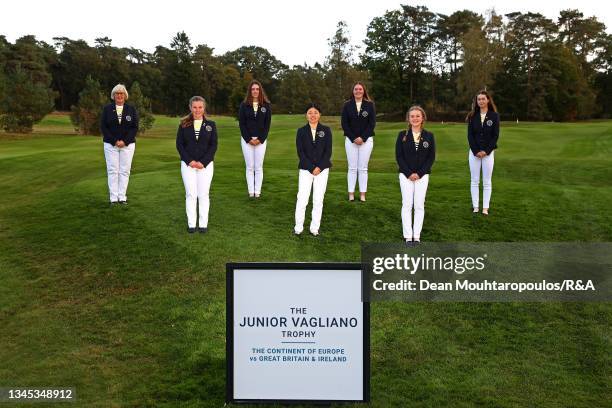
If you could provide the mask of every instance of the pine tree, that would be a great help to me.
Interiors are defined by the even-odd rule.
[[[2,96],[0,100],[0,112],[4,112],[0,119],[0,126],[8,132],[27,133],[31,132],[34,124],[42,120],[44,116],[53,110],[55,93],[48,86],[48,84],[33,80],[31,76],[21,66],[17,65],[15,69],[5,75]]]
[[[1,102],[5,99],[6,81],[5,76],[3,71],[0,68],[0,117],[1,117],[3,112],[2,109],[2,104]]]
[[[353,53],[356,48],[350,45],[350,40],[347,33],[348,29],[346,22],[342,21],[337,23],[335,34],[328,41],[330,52],[323,67],[325,71],[325,81],[326,85],[325,90],[330,101],[330,107],[324,107],[327,114],[340,114],[344,102],[352,93],[352,85],[357,81],[367,79],[367,73],[357,70],[353,64]]]
[[[155,120],[151,110],[151,103],[150,99],[144,96],[138,82],[134,82],[129,91],[129,104],[135,107],[139,117],[139,134],[144,134],[147,130],[151,129]]]
[[[96,135],[100,135],[100,121],[102,110],[107,101],[106,97],[102,92],[99,82],[88,75],[85,83],[85,87],[79,94],[79,101],[77,105],[71,107],[72,112],[70,118],[72,122],[79,134]]]

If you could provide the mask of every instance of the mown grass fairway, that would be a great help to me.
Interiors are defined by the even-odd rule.
[[[294,130],[305,123],[303,116],[274,116],[267,151],[262,199],[252,202],[247,196],[237,122],[230,118],[217,118],[220,137],[211,194],[209,234],[187,235],[183,188],[175,144],[177,118],[158,117],[154,129],[138,139],[128,194],[130,206],[109,208],[101,138],[74,135],[66,115],[49,115],[30,136],[0,135],[0,386],[71,386],[77,388],[78,406],[95,407],[192,406],[221,407],[225,399],[225,263],[247,261],[360,261],[360,241],[385,242],[401,240],[400,197],[393,145],[401,123],[379,123],[370,168],[368,203],[349,203],[346,199],[346,158],[338,118],[322,118],[334,131],[334,153],[319,238],[292,236],[297,177]],[[488,304],[377,303],[372,305],[372,406],[500,406],[595,407],[609,404],[612,387],[611,304],[556,303]],[[437,158],[430,180],[422,239],[429,241],[612,241],[612,121],[574,124],[503,124],[495,164],[490,218],[471,215],[465,126],[429,124],[437,140]]]

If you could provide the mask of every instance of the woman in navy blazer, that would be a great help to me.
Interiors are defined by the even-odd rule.
[[[136,135],[138,131],[139,121],[137,111],[133,106],[125,104],[128,98],[128,92],[123,84],[118,84],[112,89],[111,94],[112,103],[105,106],[102,111],[100,127],[103,138],[104,151],[107,168],[108,184],[111,206],[118,203],[127,205],[127,190],[131,169],[131,165],[135,149]]]
[[[302,234],[306,209],[312,188],[313,194],[313,200],[312,217],[310,227],[311,234],[315,236],[319,235],[319,229],[322,215],[323,203],[331,163],[332,145],[332,133],[330,128],[319,123],[321,112],[319,105],[313,103],[308,105],[306,112],[308,122],[304,127],[297,129],[296,142],[297,153],[299,158],[299,182],[295,215],[295,222],[294,233],[298,235]]]
[[[491,96],[486,90],[482,90],[475,97],[472,105],[472,109],[466,119],[468,126],[467,132],[469,147],[468,158],[471,176],[471,193],[473,212],[478,214],[479,210],[479,195],[480,173],[482,168],[483,190],[483,214],[488,216],[492,189],[492,175],[494,164],[494,152],[497,147],[497,143],[499,135],[500,122],[496,107]]]
[[[426,112],[419,106],[413,106],[407,112],[406,119],[408,123],[408,130],[399,132],[396,142],[396,158],[399,168],[399,178],[402,197],[402,208],[401,213],[404,238],[407,246],[413,246],[419,244],[424,217],[424,210],[425,200],[431,168],[435,160],[435,143],[433,134],[423,128],[426,118]],[[414,207],[414,226],[412,222],[412,211]]]
[[[248,87],[246,96],[239,109],[239,124],[242,138],[241,142],[246,168],[246,177],[249,196],[257,198],[260,197],[263,178],[263,164],[267,143],[266,143],[271,121],[271,109],[270,102],[260,82],[256,80],[252,80]]]
[[[365,85],[361,82],[356,82],[352,88],[352,93],[349,99],[344,105],[342,110],[341,123],[345,136],[345,148],[347,156],[348,166],[348,172],[347,176],[349,201],[354,201],[355,186],[358,178],[359,181],[360,201],[366,201],[366,197],[368,177],[368,165],[373,147],[373,142],[374,130],[376,123],[376,115],[374,103],[369,97]]]
[[[193,234],[196,230],[196,220],[199,225],[199,233],[206,233],[208,229],[208,217],[210,204],[209,192],[214,170],[214,158],[217,148],[217,132],[215,122],[206,119],[205,114],[206,102],[201,96],[195,96],[190,99],[189,104],[191,113],[182,119],[177,132],[176,145],[181,161],[181,173],[186,193],[186,209],[188,225],[187,231]]]

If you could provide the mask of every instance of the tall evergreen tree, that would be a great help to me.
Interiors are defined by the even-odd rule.
[[[100,120],[103,107],[108,103],[108,99],[102,91],[101,87],[98,81],[89,76],[86,79],[84,88],[79,94],[79,100],[77,105],[73,105],[71,109],[72,112],[70,118],[76,130],[79,134],[90,135],[100,135]]]
[[[6,63],[7,55],[9,49],[10,43],[6,39],[5,35],[0,35],[0,67],[5,67]],[[6,80],[5,76],[4,69],[0,69],[0,101],[4,99],[5,94]],[[0,115],[2,115],[2,108],[0,103]]]
[[[236,104],[236,96],[244,97],[245,87],[243,87],[243,80],[237,68],[232,64],[227,65],[222,62],[222,58],[213,55],[213,49],[204,44],[196,46],[193,57],[193,61],[196,73],[196,82],[198,93],[207,99],[207,111],[213,113],[236,113],[240,103]]]
[[[128,54],[128,50],[111,46],[111,39],[107,37],[95,38],[95,48],[101,61],[99,77],[97,78],[100,82],[102,89],[110,91],[113,87],[119,83],[131,83],[130,72],[130,66],[127,58]]]
[[[542,113],[538,115],[540,119],[550,119],[558,121],[570,121],[578,119],[584,119],[597,112],[595,104],[595,96],[590,87],[583,69],[580,58],[574,54],[572,50],[557,41],[553,41],[543,45],[541,62],[536,69],[534,77],[534,83],[538,84],[546,106],[540,109]]]
[[[309,85],[302,70],[295,67],[283,72],[277,95],[277,104],[280,109],[289,113],[296,114],[301,112],[310,100],[309,89]]]
[[[5,40],[0,42],[0,59],[4,60],[2,67],[4,88],[0,102],[0,112],[4,112],[1,120],[3,129],[13,132],[31,132],[34,124],[41,120],[45,115],[53,110],[55,94],[50,87],[52,78],[49,67],[55,56],[54,49],[44,42],[36,40],[34,36],[25,36],[16,40],[15,44],[8,44]]]
[[[150,99],[144,96],[141,90],[141,88],[138,82],[134,82],[130,88],[129,93],[129,103],[137,109],[139,120],[139,134],[144,134],[147,130],[151,129],[155,120],[151,110],[151,103]]]
[[[536,120],[547,117],[548,113],[542,111],[545,106],[542,92],[544,88],[542,82],[534,81],[534,73],[541,61],[541,51],[543,45],[553,40],[557,31],[557,27],[553,21],[538,13],[522,13],[516,12],[505,15],[508,19],[504,37],[507,50],[503,63],[503,68],[495,79],[497,100],[506,112],[513,112],[517,117]]]
[[[281,78],[281,83],[278,94],[278,104],[284,112],[296,114],[305,114],[304,109],[308,103],[315,102],[320,105],[324,114],[328,114],[335,108],[330,101],[324,78],[326,72],[320,64],[315,64],[314,66],[300,65],[295,66],[291,69],[284,71]]]
[[[464,54],[466,34],[482,28],[484,20],[481,15],[469,10],[458,10],[449,15],[439,15],[435,36],[439,55],[436,62],[440,71],[441,87],[448,89],[442,89],[437,93],[446,92],[450,95],[438,99],[449,108],[454,109],[464,104],[464,94],[460,91],[461,87],[456,84],[462,80],[459,78],[462,66],[467,58]],[[477,47],[480,43],[467,45]],[[432,99],[437,99],[432,96]]]
[[[603,116],[607,118],[612,117],[612,35],[608,35],[601,41],[602,51],[598,56],[596,63],[599,69],[594,82],[596,86],[597,98],[597,103]]]
[[[55,37],[55,47],[58,52],[57,61],[53,64],[52,68],[54,87],[59,93],[58,109],[63,110],[69,110],[71,106],[78,103],[79,96],[79,92],[84,89],[86,79],[89,75],[94,78],[101,78],[103,70],[103,63],[96,49],[89,46],[84,40],[74,40],[64,37]]]
[[[598,53],[603,51],[601,47],[602,41],[606,36],[605,25],[599,21],[594,17],[585,18],[583,13],[575,9],[568,9],[560,12],[560,16],[558,20],[559,32],[559,37],[570,50],[572,50],[579,59],[585,73],[590,78],[595,74],[596,66],[592,63],[597,56]]]
[[[0,70],[0,117],[3,113],[2,101],[4,100],[6,93],[6,79],[3,70]]]
[[[33,125],[43,119],[45,115],[49,113],[53,110],[54,92],[50,89],[49,84],[34,80],[29,72],[18,65],[5,74],[4,96],[0,102],[0,110],[3,114],[0,118],[0,125],[5,130],[9,132],[28,133],[32,131]]]
[[[406,40],[408,36],[402,12],[398,9],[385,12],[384,16],[376,17],[369,24],[364,42],[367,46],[361,60],[370,73],[373,81],[373,89],[377,96],[379,110],[390,112],[403,104],[407,73],[406,57],[409,51],[410,44]]]
[[[431,44],[436,38],[432,35],[438,17],[424,6],[415,7],[403,5],[401,10],[388,11],[381,17],[375,17],[370,24],[364,41],[366,48],[363,58],[364,64],[372,73],[373,84],[377,95],[382,95],[387,102],[383,107],[388,108],[402,106],[422,101],[424,97],[419,89],[424,70],[423,62],[427,60]]]
[[[196,94],[196,71],[192,61],[193,48],[187,35],[183,32],[178,32],[172,40],[170,50],[164,47],[158,46],[155,53],[155,57],[158,67],[162,74],[162,80],[161,91],[164,97],[165,112],[171,115],[183,115],[186,111],[189,98]]]
[[[481,89],[492,89],[494,84],[494,78],[499,73],[502,66],[503,54],[503,45],[495,36],[490,34],[489,28],[494,15],[492,15],[487,23],[483,28],[479,27],[474,27],[464,34],[461,40],[463,59],[463,64],[457,76],[457,99],[458,105],[463,107],[462,110],[467,110],[474,95]]]
[[[266,91],[273,104],[275,99],[278,85],[278,79],[283,70],[289,68],[274,56],[266,49],[258,46],[243,46],[233,51],[229,51],[221,57],[224,64],[233,65],[240,73],[242,80],[248,74],[251,78],[260,80]]]
[[[484,21],[482,16],[470,10],[461,10],[453,12],[450,16],[440,15],[437,28],[439,40],[443,45],[443,50],[445,62],[449,64],[450,72],[454,75],[458,70],[461,65],[463,59],[462,54],[465,34],[474,29],[482,28]]]
[[[160,70],[155,64],[153,55],[135,48],[127,48],[127,53],[126,57],[129,67],[129,76],[134,82],[138,82],[141,87],[143,93],[149,97],[151,101],[151,107],[154,112],[164,112],[163,105],[163,101],[161,88],[162,78],[162,74]]]
[[[335,34],[327,40],[330,48],[330,53],[326,59],[324,67],[327,98],[331,104],[330,109],[327,113],[339,114],[342,109],[343,103],[352,91],[352,84],[358,80],[363,80],[367,79],[367,73],[357,70],[352,63],[354,48],[350,44],[347,32],[348,27],[345,21],[340,21],[337,25]]]

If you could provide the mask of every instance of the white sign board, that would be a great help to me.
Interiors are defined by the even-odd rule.
[[[369,401],[369,308],[361,300],[362,276],[360,264],[232,264],[228,265],[227,335],[228,381],[228,402],[306,401],[305,402]]]

